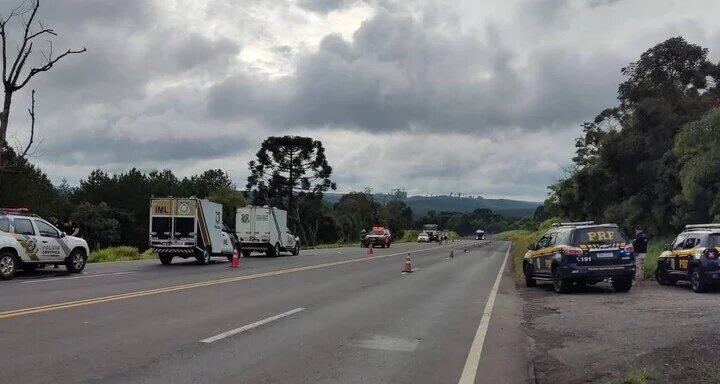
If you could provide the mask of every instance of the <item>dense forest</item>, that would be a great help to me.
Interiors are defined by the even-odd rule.
[[[582,124],[582,136],[577,139],[573,165],[567,176],[550,186],[550,196],[536,214],[536,219],[558,216],[570,219],[616,222],[628,230],[638,224],[657,234],[672,233],[688,223],[720,221],[720,117],[720,65],[708,60],[708,49],[689,43],[680,37],[674,37],[651,48],[622,70],[625,79],[618,87],[618,105],[601,111],[595,119]]]

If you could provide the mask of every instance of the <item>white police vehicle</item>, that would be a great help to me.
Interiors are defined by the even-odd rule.
[[[48,222],[36,215],[32,214],[26,209],[0,208],[0,279],[5,280],[12,279],[18,270],[32,271],[39,267],[47,265],[65,265],[69,272],[78,273],[84,269],[89,253],[87,242],[83,239],[67,235],[56,228]]]

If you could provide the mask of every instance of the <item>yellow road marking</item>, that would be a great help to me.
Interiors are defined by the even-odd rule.
[[[307,266],[290,268],[286,269],[248,275],[206,281],[145,290],[86,299],[46,305],[0,312],[0,319],[22,316],[32,314],[59,310],[108,302],[179,291],[215,285],[287,274],[342,265],[359,262],[372,260],[413,253],[425,252],[447,247],[446,245],[426,249],[382,255],[364,257],[355,259],[324,263]]]

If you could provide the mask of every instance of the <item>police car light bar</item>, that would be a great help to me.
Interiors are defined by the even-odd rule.
[[[556,227],[565,226],[572,226],[591,225],[596,223],[593,221],[584,221],[582,222],[563,222],[555,223],[552,225]]]
[[[0,213],[9,214],[25,214],[29,213],[29,209],[27,208],[0,208]]]
[[[708,228],[720,228],[720,224],[716,223],[711,223],[707,224],[693,224],[687,225],[686,224],[685,229],[689,229]]]

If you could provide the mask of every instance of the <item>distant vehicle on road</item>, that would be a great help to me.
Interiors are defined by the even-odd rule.
[[[444,233],[440,230],[438,224],[424,224],[421,231],[427,234],[431,242],[442,242],[445,237]]]
[[[484,230],[480,229],[479,229],[477,230],[476,231],[476,240],[484,240],[485,234]]]
[[[361,247],[372,247],[379,246],[385,248],[390,247],[392,237],[389,229],[379,226],[374,226],[361,240]]]
[[[253,252],[260,252],[264,253],[268,256],[279,256],[281,252],[289,252],[293,255],[298,255],[300,251],[300,243],[299,238],[288,230],[287,223],[287,212],[283,210],[266,206],[247,206],[236,210],[236,232],[242,251],[243,256],[248,257]]]
[[[422,243],[428,243],[430,242],[430,238],[428,234],[424,232],[422,232],[418,235],[417,240],[417,242]]]
[[[150,198],[149,245],[157,253],[162,264],[167,265],[171,264],[174,257],[187,258],[193,257],[202,265],[209,264],[212,256],[219,256],[231,259],[233,250],[237,243],[236,238],[222,221],[222,205],[204,199],[192,198],[168,198]]]
[[[579,222],[575,223],[557,223],[535,243],[530,245],[523,261],[523,269],[527,287],[536,286],[536,280],[551,280],[556,293],[566,293],[574,286],[593,285],[607,278],[612,279],[612,286],[616,291],[629,292],[635,272],[634,251],[632,244],[628,242],[625,236],[615,224],[595,224],[591,222]]]
[[[23,208],[0,208],[0,280],[8,280],[14,277],[18,269],[32,271],[39,267],[47,265],[64,265],[70,273],[79,273],[84,269],[89,253],[88,243],[83,239],[67,235],[52,225],[47,221]]]
[[[693,292],[701,293],[705,292],[713,285],[720,284],[720,224],[698,224],[694,225],[686,225],[685,230],[681,232],[658,258],[655,276],[660,285],[674,285],[678,280],[690,281]]]

